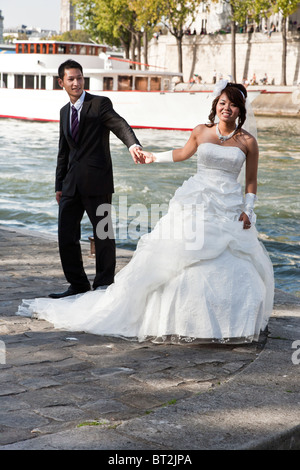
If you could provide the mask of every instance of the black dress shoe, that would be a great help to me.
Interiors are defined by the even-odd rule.
[[[87,292],[92,289],[89,288],[91,287],[87,287],[83,289],[76,289],[71,286],[67,289],[67,290],[61,293],[53,293],[49,294],[49,297],[55,299],[57,299],[75,295]]]

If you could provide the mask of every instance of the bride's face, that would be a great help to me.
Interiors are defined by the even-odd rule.
[[[231,102],[225,93],[222,93],[217,104],[216,109],[216,113],[220,121],[231,123],[231,122],[235,122],[238,116],[240,111],[238,106]]]

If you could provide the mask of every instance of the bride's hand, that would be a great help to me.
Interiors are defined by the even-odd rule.
[[[155,159],[154,155],[150,152],[149,152],[142,150],[141,152],[144,158],[144,163],[147,164],[152,163],[156,160]]]
[[[239,221],[243,221],[243,229],[250,229],[251,225],[251,223],[247,215],[243,212],[242,213],[239,218]]]

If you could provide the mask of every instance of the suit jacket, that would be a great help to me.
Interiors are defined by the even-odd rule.
[[[70,103],[66,104],[60,111],[60,130],[59,147],[57,161],[55,191],[62,191],[63,195],[73,196],[77,188],[81,194],[94,196],[96,195],[109,194],[114,192],[112,163],[109,142],[109,135],[111,130],[128,148],[134,144],[140,144],[129,124],[115,112],[109,98],[102,96],[97,96],[86,93],[81,111],[77,144],[72,138],[70,131]]]

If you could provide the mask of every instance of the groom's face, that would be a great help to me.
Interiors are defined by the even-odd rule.
[[[84,78],[80,69],[74,68],[69,69],[65,69],[65,73],[63,79],[59,79],[59,85],[66,90],[69,96],[72,103],[75,103],[79,98],[83,92],[84,88]]]

